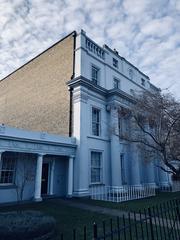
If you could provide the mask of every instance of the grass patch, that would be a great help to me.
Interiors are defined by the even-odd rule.
[[[156,196],[142,199],[128,201],[126,202],[116,203],[103,201],[97,200],[92,200],[87,198],[79,199],[74,199],[75,202],[80,202],[88,204],[93,205],[109,208],[116,209],[120,210],[134,212],[132,211],[139,212],[139,210],[147,209],[148,208],[173,199],[180,198],[180,192],[170,193],[172,192],[164,192],[162,193],[158,193]]]
[[[73,229],[76,229],[78,238],[75,239],[81,240],[83,236],[83,229],[86,224],[87,228],[87,231],[88,239],[92,239],[92,232],[93,224],[95,221],[98,225],[98,226],[102,225],[102,221],[104,221],[109,222],[110,218],[110,216],[102,214],[94,213],[86,210],[82,210],[77,208],[66,206],[62,204],[61,200],[56,199],[52,199],[39,203],[33,203],[21,205],[12,206],[4,207],[0,207],[0,212],[6,212],[24,210],[36,210],[40,211],[49,216],[53,216],[55,219],[57,223],[57,229],[59,238],[57,239],[61,239],[60,238],[61,233],[64,233],[64,239],[69,240],[73,239],[72,238],[73,233]],[[112,217],[113,221],[117,219]],[[100,226],[100,231],[102,231],[102,229]]]
[[[103,233],[103,227],[102,223],[104,220],[106,227],[106,233],[111,231],[110,226],[110,218],[112,219],[112,223],[113,229],[117,228],[117,218],[102,214],[98,213],[91,212],[87,210],[84,210],[73,207],[67,206],[62,203],[61,199],[51,199],[38,203],[32,203],[21,205],[12,206],[4,207],[0,207],[0,212],[7,212],[21,210],[37,210],[42,212],[47,215],[54,217],[57,223],[58,239],[59,240],[62,232],[65,240],[73,240],[73,229],[76,229],[76,239],[81,240],[83,239],[83,229],[85,225],[87,228],[87,240],[92,240],[93,226],[94,221],[98,226],[98,232],[102,237]],[[155,197],[151,198],[132,201],[121,203],[113,203],[107,202],[97,201],[86,199],[74,199],[73,202],[82,202],[88,204],[95,205],[129,211],[134,211],[138,212],[141,208],[141,210],[150,206],[156,205],[165,201],[176,198],[180,198],[180,193],[161,193]],[[144,234],[144,239],[148,239],[145,223],[141,224],[137,222],[137,231],[135,231],[135,225],[132,226],[132,235],[136,240],[136,234],[139,234],[137,239],[141,239]],[[126,240],[130,239],[130,232],[127,227],[126,236]],[[123,220],[119,219],[120,226],[123,227]],[[121,239],[124,239],[123,235],[126,233],[122,232],[121,235]],[[159,232],[161,228],[157,226],[158,232]],[[119,239],[114,236],[113,240]],[[129,221],[125,220],[126,225]],[[132,219],[131,224],[135,223]],[[163,236],[166,236],[166,231]],[[106,239],[111,239],[110,236]]]

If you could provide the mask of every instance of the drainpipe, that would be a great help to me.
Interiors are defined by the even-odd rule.
[[[72,90],[73,92],[73,88],[70,87],[69,90],[70,94],[70,98],[69,111],[69,137],[73,136],[72,135],[72,130],[73,132],[72,126],[72,122],[73,110],[73,106],[72,101],[73,95]],[[71,78],[71,81],[74,77],[75,73],[75,59],[76,43],[76,31],[74,31],[73,34],[74,39],[73,50],[73,70]]]
[[[73,136],[72,135],[73,130],[72,128],[72,124],[73,108],[72,100],[73,96],[73,92],[72,94],[73,89],[71,86],[69,89],[70,95],[70,99],[69,114],[69,137]],[[75,73],[75,58],[76,42],[76,38],[77,34],[75,30],[73,33],[74,40],[73,47],[73,70],[71,78],[71,81],[74,77]]]

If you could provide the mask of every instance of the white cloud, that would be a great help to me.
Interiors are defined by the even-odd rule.
[[[177,89],[180,88],[180,82],[178,78],[180,75],[180,14],[180,0],[157,0],[155,1],[149,0],[84,0],[2,0],[0,2],[0,56],[0,77],[3,77],[23,64],[58,40],[63,36],[74,30],[80,30],[82,27],[87,33],[91,37],[100,44],[106,43],[113,48],[117,49],[121,55],[134,64],[141,70],[150,77],[152,82],[163,88],[168,87],[172,85],[171,89],[180,98],[180,94]]]
[[[125,0],[127,1],[123,1],[123,6],[126,13],[132,15],[136,15],[143,14],[146,10],[148,7],[148,3],[151,1],[143,0]]]
[[[163,37],[168,35],[172,33],[173,31],[173,19],[170,17],[162,17],[164,18],[154,19],[149,21],[148,23],[144,24],[141,30],[143,34],[152,36],[157,37]]]

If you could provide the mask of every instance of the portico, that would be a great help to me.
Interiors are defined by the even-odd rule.
[[[8,127],[1,125],[0,130],[0,202],[17,201],[17,196],[18,189],[21,193],[20,189],[25,182],[23,197],[21,200],[33,199],[36,201],[41,201],[43,195],[54,195],[71,197],[73,194],[73,165],[76,148],[75,138],[65,137],[38,132],[32,132]]]

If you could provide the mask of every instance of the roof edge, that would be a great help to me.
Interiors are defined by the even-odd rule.
[[[122,60],[123,60],[133,67],[134,68],[141,74],[149,80],[150,80],[149,76],[142,72],[139,68],[135,66],[125,58],[120,55],[120,54],[116,52],[111,48],[107,45],[105,44],[104,43],[104,48],[108,49],[108,50],[117,56]]]
[[[72,35],[72,36],[76,35],[76,31],[75,30],[73,31],[64,37],[59,40],[49,47],[42,52],[37,55],[21,66],[12,72],[8,74],[8,75],[1,79],[0,78],[0,82],[4,80],[15,73],[16,72],[18,71],[25,66],[36,59],[37,58],[52,48],[67,38]]]

